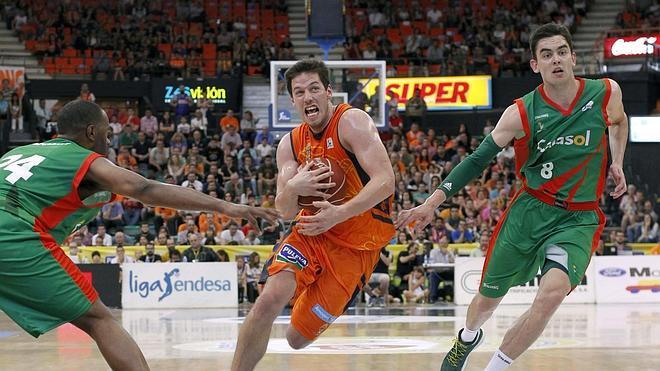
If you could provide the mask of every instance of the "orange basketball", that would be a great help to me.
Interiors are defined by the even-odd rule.
[[[329,195],[329,196],[326,200],[334,205],[339,205],[344,202],[346,195],[345,185],[346,183],[346,177],[344,171],[335,160],[328,158],[315,158],[310,161],[314,162],[310,168],[310,171],[323,167],[328,167],[333,173],[333,175],[323,180],[322,182],[330,183],[331,182],[336,185],[325,190],[325,193]],[[323,198],[314,196],[299,196],[298,201],[299,206],[313,213],[319,210],[313,206],[313,202],[318,201],[323,201]]]

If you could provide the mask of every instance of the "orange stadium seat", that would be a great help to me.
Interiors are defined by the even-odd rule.
[[[373,35],[380,36],[385,34],[385,29],[382,27],[375,27],[371,29]]]
[[[275,40],[278,44],[284,41],[287,36],[289,36],[288,33],[282,33],[278,32],[275,37],[276,37],[276,40]]]
[[[43,60],[45,71],[48,74],[56,74],[57,72],[57,65],[55,62],[55,58],[51,57],[47,57]]]
[[[269,9],[262,9],[261,12],[261,17],[264,18],[268,18],[273,19],[275,18],[275,14],[273,10]]]
[[[414,28],[416,28],[423,34],[427,34],[428,32],[428,25],[426,21],[415,21],[413,22]]]
[[[413,29],[412,26],[408,25],[401,24],[399,28],[401,33],[402,38],[404,39],[413,33]]]
[[[215,21],[218,17],[219,14],[217,5],[212,7],[210,7],[205,10],[206,15],[209,22],[210,24],[211,22],[215,23]]]
[[[204,64],[203,71],[204,69],[204,75],[207,76],[215,76],[216,74],[216,61],[214,60],[206,60],[202,63]]]
[[[206,59],[211,59],[215,60],[217,55],[216,45],[214,44],[204,44],[203,47],[203,59],[208,60]]]
[[[439,64],[432,64],[428,66],[429,74],[435,76],[437,76],[441,74],[441,72],[442,66]]]
[[[33,52],[36,50],[36,46],[38,41],[36,40],[28,40],[24,43],[26,44],[26,49],[27,49],[32,52]]]
[[[57,72],[63,74],[75,74],[76,70],[74,66],[67,63],[68,64],[58,64],[57,67]]]
[[[387,30],[387,34],[388,38],[392,43],[397,44],[403,44],[402,39],[398,29],[396,28],[391,28]]]
[[[62,54],[62,56],[67,57],[75,57],[78,55],[78,51],[75,49],[70,47],[68,48],[63,49]]]
[[[284,15],[279,15],[275,17],[275,23],[277,26],[277,28],[281,28],[286,29],[286,32],[289,33],[289,17],[288,17]]]
[[[242,17],[244,20],[246,17],[246,6],[244,1],[237,1],[233,3],[233,15],[237,17],[238,16]]]
[[[47,50],[49,46],[49,43],[46,41],[41,40],[40,42],[39,40],[35,46],[35,51],[38,52],[43,52]]]
[[[432,27],[430,30],[430,36],[433,38],[437,37],[443,34],[444,32],[445,31],[441,28],[437,27]]]
[[[188,31],[190,35],[201,37],[203,33],[203,27],[202,23],[196,22],[192,22],[194,23],[190,23]]]
[[[158,50],[163,52],[168,60],[170,56],[172,51],[172,44],[171,44],[162,43],[158,45]]]
[[[354,22],[355,30],[356,34],[362,34],[364,31],[366,25],[366,21],[361,19],[355,19]]]

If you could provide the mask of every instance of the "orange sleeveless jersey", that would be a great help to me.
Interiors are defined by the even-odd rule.
[[[370,178],[357,161],[355,155],[343,147],[340,141],[338,130],[339,122],[343,113],[352,107],[347,104],[339,104],[336,109],[327,126],[321,134],[315,136],[310,127],[307,123],[303,123],[292,131],[290,137],[294,154],[298,163],[303,164],[314,158],[321,157],[330,158],[336,161],[342,168],[346,176],[346,182],[344,186],[347,193],[346,202],[358,194]],[[387,245],[395,233],[391,212],[393,199],[392,195],[369,210],[336,225],[322,235],[331,243],[349,248],[360,250],[377,250]],[[303,209],[297,216],[309,215],[312,214]]]

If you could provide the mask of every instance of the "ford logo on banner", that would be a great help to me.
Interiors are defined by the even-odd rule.
[[[613,267],[609,267],[607,268],[601,269],[599,272],[600,275],[607,277],[618,277],[622,276],[626,274],[626,272],[624,269]]]

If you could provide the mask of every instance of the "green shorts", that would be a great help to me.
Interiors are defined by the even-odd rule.
[[[588,211],[570,211],[544,203],[523,191],[513,202],[500,220],[493,234],[484,266],[479,292],[486,297],[497,298],[505,295],[509,288],[529,282],[538,274],[540,268],[544,268],[543,273],[550,267],[558,267],[567,273],[573,288],[579,284],[583,277],[604,226],[605,218],[600,209]]]
[[[44,333],[65,323],[73,321],[88,311],[93,303],[97,300],[98,295],[89,281],[49,235],[40,236],[33,231],[30,224],[0,210],[0,309],[32,336],[37,337]]]

